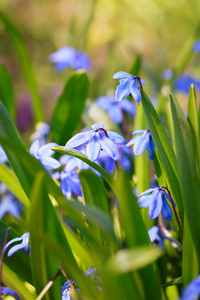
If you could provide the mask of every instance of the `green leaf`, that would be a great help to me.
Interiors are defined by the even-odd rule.
[[[134,76],[139,75],[141,67],[141,55],[139,54],[138,53],[133,64],[131,68],[129,73],[133,75]]]
[[[162,286],[165,287],[175,285],[182,284],[182,277],[179,277],[172,280],[173,281],[168,282]]]
[[[37,231],[44,233],[49,236],[54,240],[62,243],[70,257],[71,264],[74,264],[76,268],[76,263],[69,245],[61,225],[56,214],[47,192],[45,184],[44,179],[45,174],[41,172],[37,176],[35,180],[31,194],[31,201],[32,205],[30,217],[30,234]],[[37,293],[39,294],[51,279],[55,276],[59,269],[59,263],[57,257],[50,252],[45,246],[42,242],[38,243],[38,239],[36,235],[31,236],[31,259],[33,275],[34,280]],[[61,287],[64,283],[64,279],[60,275],[54,283],[53,286],[45,296],[45,299],[56,299],[56,297],[61,298]]]
[[[23,40],[18,30],[8,17],[1,12],[0,13],[0,20],[4,25],[12,41],[19,58],[26,81],[32,97],[33,103],[34,112],[36,121],[38,122],[43,120],[44,119],[43,112],[42,110],[40,97],[39,97],[35,80],[32,69],[31,62],[29,58],[27,50]]]
[[[198,260],[199,268],[200,266],[200,259],[199,255],[200,251],[200,221],[199,216],[200,204],[199,200],[200,198],[200,194],[199,179],[197,173],[195,159],[195,154],[192,139],[191,131],[190,126],[180,106],[175,98],[171,93],[170,95],[170,100],[174,127],[175,137],[176,153],[178,153],[177,158],[177,164],[181,187],[182,195],[184,206],[185,212],[185,216],[187,220],[184,225],[188,224],[189,228],[187,232],[190,231],[196,251]]]
[[[33,300],[35,299],[35,295],[29,291],[26,287],[24,283],[24,281],[22,281],[16,273],[15,273],[8,267],[4,264],[3,265],[3,269],[2,280],[6,286],[7,286],[17,293],[22,299],[27,300]]]
[[[52,138],[54,142],[58,143],[60,145],[65,145],[67,141],[71,138],[73,132],[77,127],[80,122],[81,117],[89,91],[89,82],[86,73],[82,72],[75,72],[67,81],[65,87],[62,94],[58,100],[53,115],[51,123],[52,134]]]
[[[146,150],[144,153],[136,157],[137,156],[134,157],[135,165],[135,173],[137,177],[137,183],[138,195],[139,195],[146,190],[150,188],[150,161],[148,158],[148,153]],[[145,130],[149,129],[148,128],[148,123],[142,106],[138,106],[137,108],[137,112],[136,117],[134,124],[134,130],[140,129]],[[148,212],[148,208],[144,208],[141,212],[143,220],[148,230],[149,229],[155,224],[154,220],[150,220]]]
[[[6,164],[0,163],[0,182],[2,182],[7,186],[8,190],[12,193],[27,207],[31,206],[30,205],[30,202],[26,195],[13,171],[9,168]]]
[[[80,159],[85,162],[93,168],[100,173],[110,186],[112,190],[116,193],[116,190],[115,181],[111,175],[102,168],[102,167],[95,163],[90,161],[83,153],[79,151],[74,149],[66,150],[61,146],[56,146],[58,147],[53,147],[52,149],[57,152],[68,155],[73,156]]]
[[[188,116],[187,118],[190,125],[191,130],[192,134],[192,138],[194,147],[196,162],[198,173],[199,175],[200,173],[200,154],[199,137],[198,118],[197,105],[196,100],[196,96],[194,84],[192,84],[190,88],[189,94],[188,105]]]
[[[103,183],[102,179],[93,172],[90,170],[82,170],[80,171],[79,176],[81,183],[84,199],[87,203],[98,207],[104,211],[109,217],[110,213],[108,198],[107,196],[105,187]]]
[[[110,275],[113,274],[118,275],[116,274],[121,274],[137,270],[143,268],[153,262],[157,260],[157,258],[163,254],[163,250],[160,248],[154,248],[151,246],[139,246],[131,249],[124,249],[119,251],[107,261],[105,265],[105,269]]]
[[[8,158],[10,164],[12,168],[19,180],[26,194],[28,195],[30,190],[30,186],[33,179],[33,178],[26,169],[19,161],[16,157],[12,150],[7,148],[3,142],[3,137],[5,140],[5,138],[9,139],[6,143],[12,144],[12,148],[20,148],[21,154],[26,155],[23,153],[27,152],[27,151],[23,144],[20,136],[10,116],[1,101],[0,102],[0,138],[0,142],[5,151]]]
[[[1,100],[4,104],[8,111],[10,115],[13,120],[15,119],[15,105],[14,94],[11,79],[9,74],[5,67],[1,64],[0,65],[0,98]]]
[[[126,244],[128,248],[139,246],[149,245],[152,247],[148,233],[141,216],[139,207],[137,203],[137,199],[132,192],[132,188],[128,180],[128,177],[126,173],[119,173],[117,180],[117,184],[119,192],[118,197],[121,212],[122,216],[122,222],[124,226]],[[160,299],[161,292],[161,288],[158,277],[158,270],[156,265],[151,264],[138,272],[141,278],[142,282],[141,282],[146,298],[155,299]]]
[[[31,248],[31,255],[33,274],[38,294],[55,275],[59,269],[59,260],[67,275],[75,280],[84,294],[88,296],[91,296],[95,290],[87,277],[85,277],[77,265],[66,237],[49,197],[48,181],[45,178],[45,174],[39,173],[35,181],[31,195],[32,209],[30,217]],[[45,295],[45,299],[54,299],[61,298],[61,287],[66,280],[61,276],[59,276],[54,283],[49,292]]]
[[[198,24],[193,33],[189,35],[189,37],[184,46],[179,54],[177,59],[173,70],[173,79],[177,78],[181,73],[187,65],[189,61],[192,56],[193,52],[193,46],[195,41],[199,38],[200,32],[200,24]]]
[[[168,178],[169,184],[178,207],[181,220],[183,223],[183,206],[182,202],[180,186],[177,170],[176,158],[173,149],[166,131],[153,105],[143,90],[141,90],[141,100],[148,122],[150,131],[154,142],[157,148],[159,154],[165,167]]]
[[[6,250],[4,257],[4,264],[8,266],[15,273],[26,281],[32,284],[32,277],[30,263],[30,259],[28,255],[28,254],[23,251],[18,251],[11,256],[9,258],[7,255],[7,251]],[[0,220],[0,254],[2,251],[2,249],[8,225],[4,223],[4,222]],[[17,237],[19,237],[13,229],[11,229],[9,235],[9,241]],[[12,247],[12,245],[8,248]]]
[[[107,218],[103,216],[103,212],[104,213],[108,216],[109,216],[109,205],[107,196],[105,188],[102,179],[93,172],[94,171],[88,170],[83,170],[79,173],[79,177],[81,181],[82,190],[85,203],[91,205],[95,207],[97,207],[102,210],[102,216],[101,216],[104,226],[107,222],[108,230],[110,227],[112,234],[113,238],[114,236],[114,232],[112,223],[108,222]],[[107,234],[102,232],[101,227],[95,222],[100,218],[96,219],[92,212],[92,217],[94,217],[94,222],[88,222],[88,226],[89,225],[91,229],[105,248],[106,249],[110,252],[111,250],[111,246],[112,242]],[[104,218],[105,220],[102,219]]]

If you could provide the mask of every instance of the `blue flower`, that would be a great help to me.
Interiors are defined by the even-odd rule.
[[[7,158],[6,154],[1,145],[0,146],[0,162],[3,163],[7,163],[8,162],[8,158]]]
[[[14,292],[14,291],[7,287],[1,286],[1,295],[4,296],[2,295],[7,295],[11,296],[17,300],[20,300],[20,298],[17,294],[17,293]]]
[[[46,122],[40,122],[36,124],[36,130],[31,136],[31,140],[33,140],[33,141],[37,139],[40,141],[40,145],[43,145],[47,143],[48,134],[50,133],[50,125]]]
[[[172,79],[173,75],[173,70],[169,69],[162,72],[162,77],[164,80],[168,80]]]
[[[72,196],[78,196],[82,197],[81,183],[78,174],[74,171],[69,172],[63,171],[59,172],[57,172],[53,175],[55,179],[61,180],[60,181],[60,188],[67,199],[70,200]]]
[[[196,89],[199,90],[200,90],[200,81],[197,79],[196,79],[190,75],[184,74],[181,75],[181,76],[176,79],[175,84],[175,89],[180,91],[186,94],[190,93],[189,92],[190,87],[192,83],[194,84]]]
[[[102,282],[102,281],[100,277],[98,275],[98,268],[92,267],[85,272],[85,276],[89,276],[91,278],[92,282],[94,282],[99,290],[102,291],[102,286],[101,288]],[[64,286],[61,287],[62,291],[62,300],[71,300],[70,294],[71,292],[71,286],[67,280],[64,285]],[[76,282],[74,280],[70,280],[72,284],[76,287]],[[77,287],[76,290],[78,292],[80,291]]]
[[[157,226],[153,226],[152,228],[148,230],[148,233],[151,241],[154,246],[159,246],[164,249],[165,249],[164,240],[163,234],[162,233],[159,227]]]
[[[170,221],[172,217],[172,211],[167,201],[167,200],[170,202],[169,194],[163,189],[165,188],[161,188],[155,187],[157,188],[151,188],[140,194],[138,198],[138,203],[140,207],[140,208],[144,208],[149,207],[149,215],[150,219],[153,219],[157,217],[161,213],[164,218],[168,221]]]
[[[198,53],[200,52],[200,39],[199,39],[194,43],[193,48],[193,52]]]
[[[195,279],[187,285],[183,292],[182,297],[178,300],[196,300],[199,296],[200,298],[200,275],[198,275],[196,279]]]
[[[83,69],[87,71],[90,71],[92,67],[91,64],[90,60],[86,53],[83,51],[78,50],[68,46],[63,46],[65,47],[62,47],[58,50],[50,55],[49,58],[50,62],[54,63],[55,67],[58,72],[62,71],[67,68],[72,68],[76,70],[81,69]]]
[[[152,138],[149,130],[139,130],[141,129],[137,130],[131,135],[135,136],[138,135],[142,133],[142,135],[134,138],[129,141],[126,146],[128,147],[134,144],[134,152],[135,156],[139,156],[140,155],[146,150],[148,151],[148,158],[151,160],[153,160],[153,156],[155,148],[155,145]]]
[[[92,162],[98,159],[100,155],[101,150],[105,150],[109,156],[115,160],[117,160],[119,156],[119,153],[117,148],[115,144],[119,144],[122,145],[126,143],[126,140],[118,134],[114,132],[110,131],[106,131],[104,125],[100,123],[96,123],[91,126],[93,130],[86,132],[79,133],[72,138],[66,143],[65,147],[66,151],[68,149],[75,148],[81,145],[86,144],[86,153],[88,157]]]
[[[30,248],[29,243],[30,233],[28,232],[24,234],[20,237],[15,238],[8,242],[5,246],[4,251],[6,251],[9,246],[14,243],[20,241],[22,241],[22,243],[15,245],[9,250],[7,255],[10,256],[14,254],[16,252],[21,249],[22,250],[29,254],[30,254]]]
[[[117,87],[117,89],[115,93],[115,101],[120,101],[125,98],[131,94],[138,105],[139,105],[141,99],[141,95],[139,91],[139,87],[142,88],[144,88],[141,86],[146,84],[145,83],[139,76],[134,76],[125,72],[121,71],[118,72],[113,75],[114,80],[115,79],[120,79],[120,83]]]
[[[136,109],[132,102],[126,99],[120,102],[116,102],[114,96],[102,96],[97,99],[96,102],[98,105],[99,106],[106,111],[107,111],[110,117],[114,122],[114,123],[119,124],[122,122],[123,118],[123,110],[132,116],[134,116],[135,115]]]
[[[49,143],[40,147],[40,142],[37,138],[32,144],[30,148],[30,153],[40,161],[40,162],[44,167],[45,169],[50,170],[56,169],[60,167],[62,165],[57,160],[51,157],[49,157],[55,153],[55,152],[50,149],[53,147],[58,145],[55,143]]]
[[[0,219],[2,219],[3,218],[5,214],[9,213],[9,214],[14,216],[18,218],[19,216],[20,218],[20,208],[16,201],[13,199],[15,199],[13,195],[10,192],[9,194],[2,196],[0,204]]]
[[[132,157],[132,153],[131,149],[130,149],[125,146],[117,146],[119,152],[119,156],[117,160],[117,163],[120,165],[128,172],[130,171],[132,165],[131,161]],[[103,150],[100,155],[97,161],[107,172],[111,174],[114,170],[116,166],[115,162],[112,158],[108,156],[106,152]]]

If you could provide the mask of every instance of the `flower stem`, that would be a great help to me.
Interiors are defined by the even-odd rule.
[[[182,244],[173,237],[168,230],[164,227],[161,212],[158,217],[158,226],[164,235],[169,239],[178,245],[181,249],[183,248]]]
[[[170,190],[167,188],[169,187],[164,187],[164,189],[166,189],[169,195],[170,200],[174,214],[178,225],[181,237],[183,240],[183,230],[178,216],[175,206],[174,202],[172,198]],[[167,186],[167,182],[166,185]]]
[[[3,245],[1,254],[0,259],[0,297],[1,295],[2,278],[2,271],[3,265],[4,253],[5,253],[4,249],[6,244],[7,244],[9,233],[11,229],[11,227],[8,227],[6,231],[6,232]]]
[[[61,273],[61,269],[59,269],[59,270],[56,274],[52,279],[53,280],[50,280],[41,292],[36,299],[37,300],[41,300],[53,284],[56,279]]]

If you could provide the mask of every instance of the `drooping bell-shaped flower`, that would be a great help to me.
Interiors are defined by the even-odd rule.
[[[140,208],[144,208],[149,207],[149,215],[150,219],[153,219],[158,217],[160,213],[162,214],[163,218],[164,218],[168,221],[170,221],[172,217],[172,211],[170,205],[168,204],[168,200],[170,203],[170,198],[168,193],[166,192],[164,188],[160,188],[156,187],[157,188],[151,188],[140,194],[138,198],[138,203],[140,207]]]
[[[141,95],[139,89],[139,88],[143,88],[143,84],[144,86],[146,85],[144,81],[142,80],[140,76],[134,76],[126,72],[120,71],[116,73],[113,76],[114,79],[119,79],[120,84],[117,87],[117,89],[115,93],[115,101],[120,101],[122,100],[131,94],[133,97],[136,103],[139,105],[141,99]]]
[[[137,130],[131,135],[135,136],[141,134],[143,134],[142,135],[135,137],[128,142],[126,146],[128,147],[134,144],[134,152],[135,156],[139,156],[140,155],[146,150],[148,151],[148,158],[151,160],[153,160],[153,156],[155,148],[155,145],[152,138],[151,134],[149,130],[139,130],[141,129]]]
[[[105,150],[109,156],[115,160],[115,161],[118,159],[119,153],[116,145],[123,145],[127,142],[126,141],[123,137],[116,133],[111,131],[107,131],[105,130],[105,126],[101,123],[96,123],[91,126],[93,130],[91,130],[87,132],[78,133],[73,137],[66,143],[65,147],[66,151],[68,149],[75,148],[81,145],[86,145],[86,153],[88,157],[92,162],[98,159],[100,155],[101,150]]]
[[[29,243],[30,233],[28,232],[24,234],[20,237],[15,238],[8,242],[5,246],[4,251],[6,251],[9,246],[14,243],[19,241],[23,241],[21,243],[13,246],[8,252],[8,256],[10,256],[12,255],[19,250],[22,250],[28,253],[29,255],[30,253],[30,248]]]

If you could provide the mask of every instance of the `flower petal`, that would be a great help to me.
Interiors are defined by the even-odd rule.
[[[132,136],[138,135],[145,132],[147,130],[143,130],[139,129],[135,131],[134,131],[132,135],[134,135]]]
[[[119,84],[121,85],[118,85],[116,90],[115,93],[115,101],[120,101],[127,97],[130,93],[130,80],[128,79],[124,79],[126,80],[122,80],[124,81]]]
[[[139,81],[135,80],[134,81],[130,86],[130,92],[132,95],[136,103],[139,105],[141,99],[141,95],[139,91],[138,82]]]
[[[149,207],[152,200],[152,194],[148,194],[146,195],[142,195],[142,196],[138,198],[138,204],[140,208],[144,208]]]
[[[149,193],[153,193],[151,192],[155,191],[155,188],[150,188],[140,194],[139,197],[139,198],[144,195]]]
[[[105,126],[101,123],[96,123],[94,124],[90,127],[94,130],[96,130],[100,128],[105,128]]]
[[[11,296],[17,300],[20,300],[20,298],[17,294],[17,293],[14,292],[14,291],[7,287],[3,286],[1,286],[1,295],[4,296],[2,295],[7,295]]]
[[[134,152],[135,156],[139,156],[140,155],[148,148],[149,144],[149,135],[145,133],[141,136],[140,135],[140,139],[137,140],[134,145]]]
[[[119,71],[113,75],[114,80],[115,79],[119,79],[124,78],[132,77],[134,76],[126,72],[122,71]]]
[[[93,134],[88,142],[86,149],[86,152],[88,157],[92,162],[96,160],[96,158],[97,160],[100,154],[100,152],[101,148],[100,150],[99,137],[99,132]]]
[[[119,124],[121,123],[123,119],[123,115],[121,110],[116,104],[118,103],[116,102],[115,101],[114,105],[112,105],[108,111],[108,113],[110,117],[114,122],[115,124]]]
[[[54,146],[58,146],[58,144],[56,143],[48,143],[48,144],[41,146],[41,148],[39,149],[37,154],[41,157],[46,156],[50,156],[54,154],[56,152],[50,149],[54,147]]]
[[[110,139],[113,143],[121,145],[125,145],[126,143],[126,141],[123,137],[116,133],[111,131],[107,131],[107,133]]]
[[[87,131],[89,132],[79,133],[77,134],[69,140],[66,144],[64,148],[65,150],[75,148],[83,144],[87,143],[90,138],[91,134],[94,131]]]
[[[96,102],[98,106],[99,106],[103,109],[107,111],[107,109],[108,111],[114,101],[114,95],[112,96],[104,96],[97,98]]]
[[[161,211],[163,218],[164,218],[168,221],[170,221],[172,217],[172,212],[171,208],[166,200],[164,196],[164,193],[163,196],[163,206]]]
[[[103,150],[105,150],[111,158],[112,158],[116,161],[118,158],[119,154],[118,150],[116,146],[111,139],[107,138],[103,132],[99,132],[99,142]]]
[[[120,102],[121,109],[128,113],[132,116],[134,116],[136,112],[136,108],[134,104],[130,101],[126,99],[124,99],[124,100]]]
[[[51,170],[59,168],[61,165],[61,163],[55,159],[51,157],[50,157],[46,156],[48,157],[43,157],[40,161],[45,168],[49,170]]]
[[[149,207],[149,215],[150,219],[154,219],[154,218],[158,217],[158,216],[160,213],[162,209],[163,205],[162,196],[162,192],[160,191],[155,191],[157,192],[153,192],[151,201]]]
[[[30,147],[30,149],[29,150],[32,156],[37,156],[37,153],[40,147],[40,143],[38,139],[34,141]]]
[[[141,136],[137,136],[139,137],[136,137],[130,140],[126,145],[126,147],[128,147],[132,145],[138,140],[140,140]]]
[[[148,154],[148,158],[149,160],[153,160],[153,157],[155,149],[155,145],[151,136],[150,135],[149,140],[150,142],[148,148],[147,147]]]

